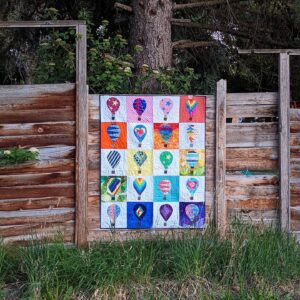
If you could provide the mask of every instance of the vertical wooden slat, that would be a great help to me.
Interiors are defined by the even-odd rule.
[[[87,73],[86,72],[87,65],[86,60],[86,25],[78,25],[76,28],[77,35],[76,56],[77,71],[76,76],[76,217],[75,240],[77,246],[81,247],[86,245],[87,241],[87,230],[86,226],[87,210],[88,188],[88,113],[88,92],[86,82]]]
[[[279,70],[280,74],[279,79],[280,101],[279,127],[280,131],[280,189],[281,211],[281,230],[289,230],[289,208],[290,196],[289,163],[289,158],[290,153],[289,144],[289,136],[290,132],[289,119],[290,91],[290,61],[288,53],[281,53],[279,60]]]
[[[216,112],[216,179],[215,183],[216,193],[216,225],[219,232],[223,234],[225,232],[227,224],[227,217],[225,191],[225,183],[226,161],[226,102],[227,84],[226,80],[220,80],[217,84]]]

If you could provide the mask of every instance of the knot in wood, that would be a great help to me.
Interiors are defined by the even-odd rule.
[[[41,133],[45,131],[44,130],[42,127],[39,127],[37,131],[39,132],[37,133]]]

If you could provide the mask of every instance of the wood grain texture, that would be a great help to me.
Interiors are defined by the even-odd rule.
[[[217,84],[216,111],[216,179],[215,183],[216,193],[216,223],[218,231],[222,234],[224,234],[226,230],[227,224],[227,210],[225,194],[225,190],[226,156],[226,104],[227,82],[224,80],[220,80]]]
[[[87,236],[86,219],[87,211],[88,189],[88,99],[87,76],[87,60],[86,62],[87,51],[86,47],[87,39],[86,25],[78,25],[76,28],[76,32],[79,37],[76,42],[76,66],[77,64],[76,73],[76,148],[76,215],[75,238],[76,245],[80,247],[87,245]]]
[[[279,58],[279,68],[280,76],[279,80],[280,98],[280,112],[279,116],[280,136],[280,190],[281,212],[281,228],[284,230],[289,230],[290,226],[290,214],[289,210],[290,194],[289,189],[290,185],[289,178],[289,166],[290,154],[289,147],[290,129],[289,125],[290,119],[289,113],[290,101],[290,59],[288,54],[282,53]]]

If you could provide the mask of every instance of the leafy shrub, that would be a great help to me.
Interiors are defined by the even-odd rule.
[[[20,164],[29,161],[37,160],[39,153],[38,149],[34,148],[27,149],[15,147],[13,148],[5,150],[1,149],[0,150],[0,167],[2,167],[10,165]]]

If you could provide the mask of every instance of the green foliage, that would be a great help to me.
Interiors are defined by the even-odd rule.
[[[181,298],[188,299],[293,299],[299,297],[299,291],[293,285],[300,277],[300,247],[292,236],[273,228],[258,228],[247,226],[237,225],[230,236],[221,239],[213,228],[209,228],[203,233],[187,232],[179,239],[158,237],[148,241],[137,239],[130,242],[118,243],[114,241],[95,244],[88,249],[82,250],[74,248],[68,248],[61,243],[59,239],[48,245],[34,243],[25,249],[20,247],[10,251],[0,244],[0,268],[5,284],[17,284],[22,287],[20,291],[20,299],[77,299],[81,295],[88,299],[111,298],[124,293],[131,299],[141,298],[146,299],[176,299]]]
[[[88,27],[87,39],[88,45],[87,55],[88,73],[88,83],[92,93],[140,93],[149,92],[148,88],[148,82],[155,81],[156,90],[150,92],[161,93],[191,93],[197,87],[196,83],[200,76],[195,73],[194,68],[172,68],[164,70],[152,70],[145,64],[141,74],[135,74],[135,70],[133,62],[133,58],[129,51],[128,40],[118,33],[113,35],[108,29],[109,23],[107,20],[103,20],[100,26],[94,31],[95,26],[91,21],[91,13],[83,9],[79,14],[79,19],[86,20]],[[81,36],[76,37],[75,30],[62,31],[52,30],[41,39],[37,52],[38,56],[36,69],[34,75],[34,83],[51,83],[69,81],[74,81],[75,73],[75,40]],[[57,19],[58,11],[53,8],[49,8],[45,13],[48,18]],[[138,52],[144,49],[140,46],[136,46],[134,51]]]
[[[0,167],[8,166],[11,165],[20,164],[28,161],[32,161],[37,159],[39,154],[38,149],[34,148],[27,149],[15,147],[6,150],[0,149]]]

